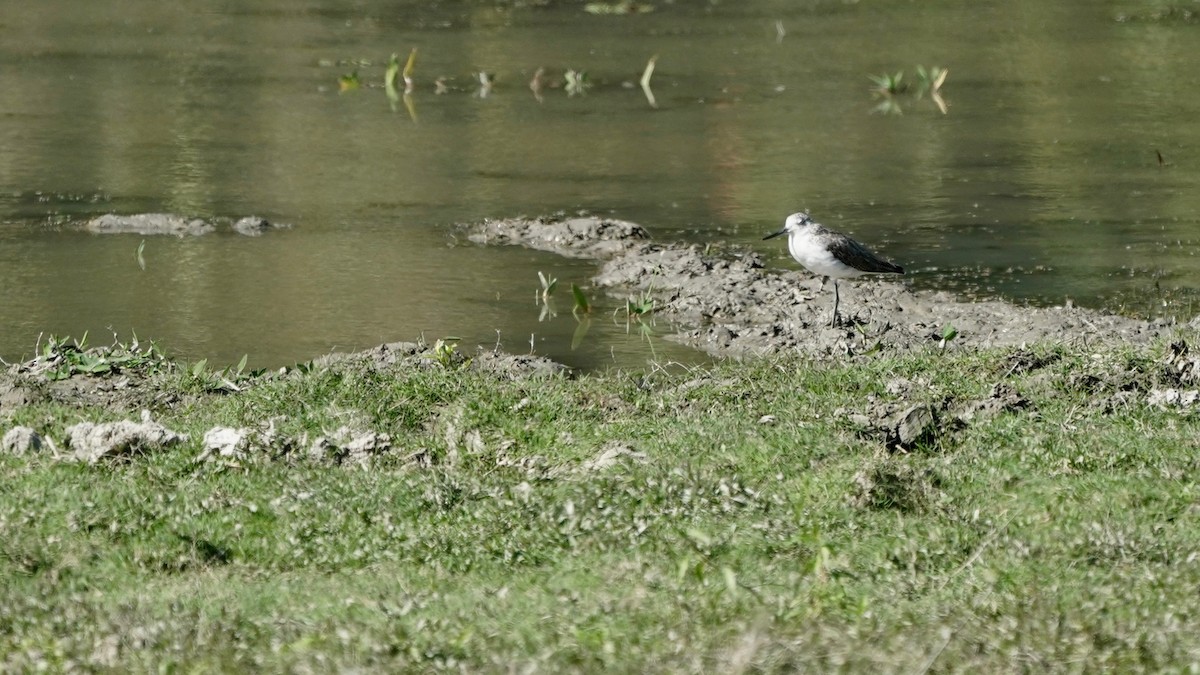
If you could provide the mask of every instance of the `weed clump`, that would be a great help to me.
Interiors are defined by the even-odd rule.
[[[886,457],[874,461],[854,476],[850,503],[859,508],[879,510],[893,510],[905,513],[922,513],[940,501],[942,494],[942,477],[930,467],[918,468],[904,458]]]

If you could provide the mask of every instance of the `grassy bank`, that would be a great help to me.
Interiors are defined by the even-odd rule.
[[[1144,351],[1056,347],[971,353],[939,352],[838,362],[785,358],[684,370],[579,377],[531,377],[479,370],[446,352],[392,366],[355,360],[256,379],[230,379],[157,360],[127,365],[152,371],[155,393],[127,409],[35,396],[25,405],[5,407],[3,427],[27,424],[63,444],[64,427],[82,420],[136,419],[140,407],[190,440],[172,448],[90,464],[54,459],[49,452],[0,456],[0,651],[5,669],[254,670],[441,669],[475,671],[861,670],[893,672],[1007,670],[1151,670],[1200,667],[1200,504],[1197,412],[1148,404],[1151,391],[1190,384],[1163,347]],[[202,456],[202,436],[213,425],[262,429],[274,417],[272,444],[229,455]],[[312,452],[314,439],[341,427],[371,430],[387,440],[367,453]]]

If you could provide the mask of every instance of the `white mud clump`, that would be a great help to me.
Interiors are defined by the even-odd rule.
[[[127,458],[159,451],[186,441],[188,435],[178,433],[150,420],[148,413],[143,413],[143,419],[140,423],[128,420],[99,424],[88,422],[80,423],[67,428],[68,445],[71,449],[75,460],[92,464],[108,459]]]

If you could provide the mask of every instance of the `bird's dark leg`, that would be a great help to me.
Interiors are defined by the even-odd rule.
[[[839,301],[838,282],[836,278],[833,280],[835,295],[835,300],[831,322],[831,327],[836,327],[838,324],[838,311]]]

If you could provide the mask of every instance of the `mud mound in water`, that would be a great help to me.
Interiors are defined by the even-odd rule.
[[[780,273],[766,269],[761,255],[734,247],[704,251],[696,246],[651,242],[646,229],[633,223],[594,217],[493,220],[469,228],[468,238],[477,243],[519,245],[569,256],[595,258],[605,261],[592,283],[623,295],[633,291],[650,291],[656,300],[655,313],[679,327],[671,338],[718,355],[767,354],[791,350],[818,353],[851,353],[938,347],[952,349],[1017,345],[1045,341],[1108,341],[1143,342],[1162,334],[1169,326],[1161,322],[1151,323],[1074,307],[1027,308],[1000,301],[963,301],[948,293],[914,290],[901,279],[866,279],[840,282],[842,326],[828,326],[833,300],[833,285],[804,271]],[[952,326],[957,335],[944,342],[947,328]]]

